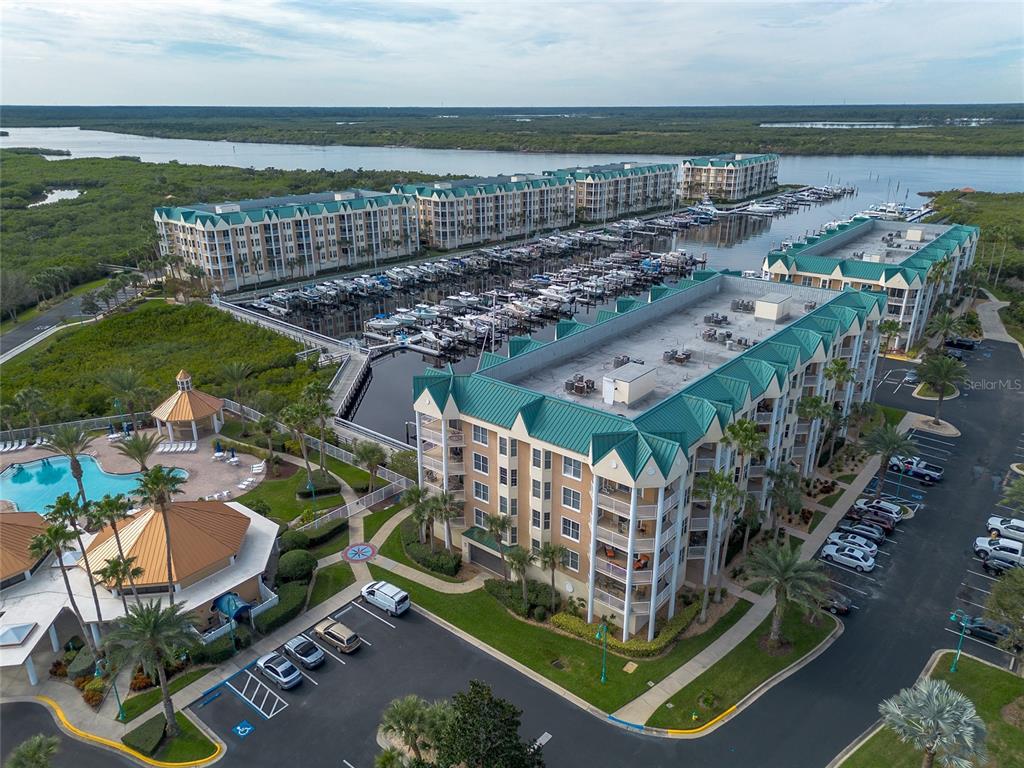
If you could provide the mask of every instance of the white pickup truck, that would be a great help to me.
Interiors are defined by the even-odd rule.
[[[902,456],[893,456],[889,461],[889,469],[913,477],[936,482],[941,481],[944,476],[944,468],[929,463],[918,457]]]

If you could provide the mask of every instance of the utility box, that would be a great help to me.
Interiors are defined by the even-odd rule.
[[[627,363],[604,376],[602,392],[604,403],[611,405],[615,403],[623,403],[629,407],[653,391],[656,385],[656,366],[648,366],[637,363]]]
[[[754,315],[756,319],[768,320],[774,323],[778,323],[787,319],[790,315],[790,296],[783,293],[769,293],[757,299],[755,305],[755,310]]]

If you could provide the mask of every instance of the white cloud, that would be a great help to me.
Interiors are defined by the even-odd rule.
[[[468,105],[763,104],[784,103],[1018,101],[1024,99],[1021,62],[1024,18],[1019,2],[747,2],[692,3],[688,2],[470,2],[362,3],[327,0],[164,0],[7,0],[0,23],[2,39],[2,100],[6,103],[353,105]]]

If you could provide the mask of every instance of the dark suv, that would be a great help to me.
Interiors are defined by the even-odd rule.
[[[988,573],[993,576],[1000,576],[1008,571],[1021,566],[1017,561],[999,552],[993,552],[989,557],[982,562],[982,568]]]
[[[948,339],[945,342],[945,347],[963,350],[967,350],[974,351],[977,347],[977,342],[973,339],[961,337],[954,338]]]

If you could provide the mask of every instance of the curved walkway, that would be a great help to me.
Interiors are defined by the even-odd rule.
[[[1024,346],[1008,333],[999,314],[999,310],[1008,306],[1010,302],[996,299],[994,295],[987,290],[982,289],[989,300],[977,304],[976,308],[985,338],[996,341],[1005,341],[1016,345],[1024,353]]]

